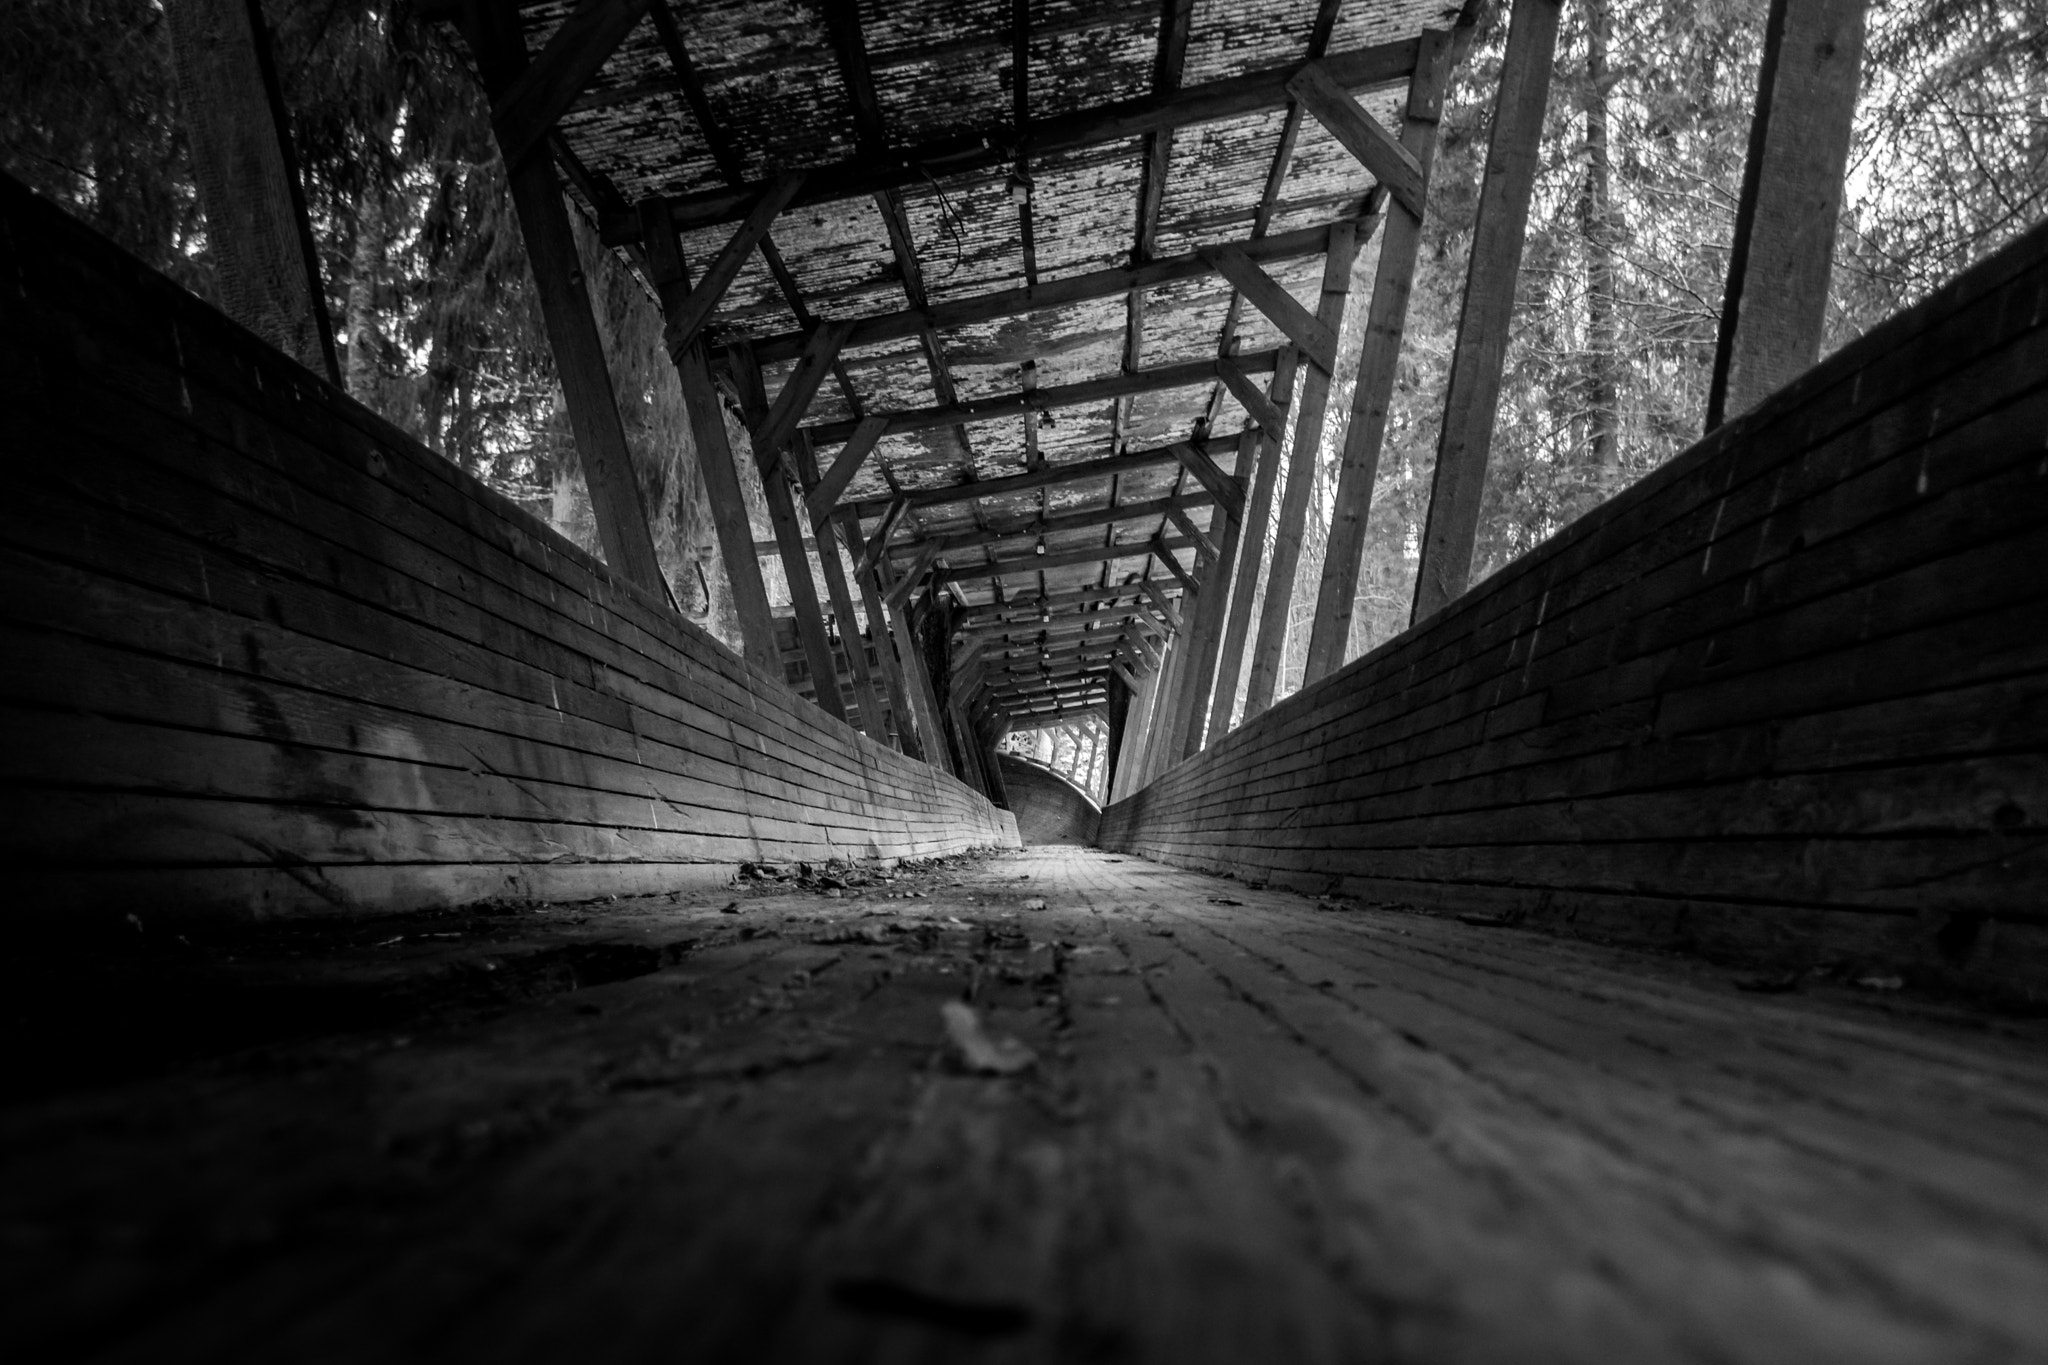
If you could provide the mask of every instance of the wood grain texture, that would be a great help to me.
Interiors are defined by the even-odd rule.
[[[1473,906],[1529,923],[1798,965],[1850,961],[1880,972],[2038,1001],[2048,990],[2048,969],[2037,949],[2048,870],[2048,749],[2037,723],[2048,687],[2048,468],[2039,457],[2048,391],[2048,230],[2038,230],[1831,358],[1424,623],[1300,694],[1104,812],[1104,846],[1276,883],[1426,906]]]
[[[645,890],[727,876],[734,864],[865,849],[890,857],[1010,840],[1010,818],[952,780],[849,729],[738,658],[498,496],[23,192],[5,193],[6,253],[38,262],[0,301],[8,447],[44,451],[0,527],[0,639],[6,651],[7,850],[31,858],[38,903],[92,912],[146,901],[163,912],[262,914],[400,909],[493,897]]]
[[[505,1361],[634,1356],[703,1360],[1352,1361],[2025,1361],[2048,1352],[2048,1178],[2043,1025],[1817,978],[1775,995],[1687,959],[1290,894],[1081,849],[1048,848],[852,881],[840,899],[788,882],[607,904],[207,937],[175,955],[129,949],[102,1004],[119,1057],[144,1040],[214,1060],[188,1077],[124,1076],[9,1102],[0,1211],[20,1242],[50,1251],[0,1261],[9,1358]],[[941,1010],[962,1005],[1033,1058],[1014,1075],[973,1074],[948,1043]],[[76,1015],[11,1000],[82,1058]],[[223,998],[237,1006],[211,1041],[189,1021]]]

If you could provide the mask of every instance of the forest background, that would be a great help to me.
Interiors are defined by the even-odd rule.
[[[1766,0],[1567,1],[1474,564],[1476,583],[1691,444],[1700,434],[1760,56]],[[262,0],[349,392],[385,417],[597,553],[593,522],[485,106],[453,30],[421,20],[407,0]],[[2048,196],[2048,0],[1871,0],[1863,79],[1828,310],[1827,349],[1845,343],[2041,219]],[[158,0],[12,0],[0,9],[0,166],[197,294],[218,297],[183,130],[172,51]],[[1446,104],[1403,357],[1376,486],[1351,657],[1405,629],[1505,32],[1505,4],[1488,4]],[[640,284],[584,230],[581,246],[664,569],[681,610],[734,647],[738,642],[679,393],[659,342],[660,320]],[[1299,684],[1342,432],[1326,432],[1295,601],[1283,692]],[[1362,252],[1351,300],[1362,311],[1377,258]],[[1330,411],[1348,412],[1351,372],[1339,372]],[[773,559],[763,560],[772,598],[788,601]],[[1339,350],[1355,370],[1357,316]]]

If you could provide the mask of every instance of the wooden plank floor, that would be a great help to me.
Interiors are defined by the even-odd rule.
[[[1989,1362],[2048,1358],[2048,1027],[1838,983],[1760,995],[1713,966],[1387,909],[1338,907],[1092,851],[1044,849],[905,870],[831,896],[774,883],[716,896],[544,909],[489,927],[326,943],[319,969],[389,981],[410,962],[453,990],[521,961],[508,941],[658,950],[629,978],[231,1050],[163,1074],[16,1098],[0,1115],[0,1356],[161,1362],[437,1360]],[[1038,1060],[1016,1075],[971,1075],[946,1037],[940,1006],[965,998],[992,1036],[1020,1039]],[[307,972],[299,948],[229,970]]]

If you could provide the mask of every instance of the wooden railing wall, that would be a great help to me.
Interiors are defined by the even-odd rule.
[[[274,913],[412,908],[494,897],[566,897],[656,891],[728,876],[739,861],[925,855],[1016,841],[1012,818],[954,779],[870,741],[746,664],[504,499],[11,182],[0,182],[0,439],[8,472],[0,512],[0,833],[17,911]]]
[[[1845,349],[1428,620],[1278,707],[1103,813],[1103,846],[1276,884],[1784,963],[1941,981],[2039,999],[2048,995],[2048,365],[2048,228],[2040,229]]]

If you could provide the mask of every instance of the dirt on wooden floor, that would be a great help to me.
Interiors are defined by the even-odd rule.
[[[2048,1354],[2048,1028],[1849,981],[1759,982],[1704,964],[1547,939],[1477,916],[1428,916],[1265,891],[1084,849],[1040,849],[911,865],[757,868],[719,893],[211,930],[134,923],[119,943],[77,944],[30,964],[7,1039],[24,1078],[0,1111],[0,1349],[8,1359],[381,1360],[2033,1360]]]

